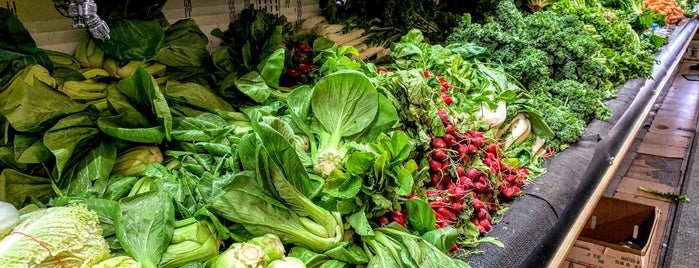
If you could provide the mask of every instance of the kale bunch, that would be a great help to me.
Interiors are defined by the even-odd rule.
[[[586,125],[593,119],[607,119],[612,115],[605,102],[613,95],[614,87],[636,73],[645,72],[645,65],[634,71],[631,60],[620,58],[634,52],[641,53],[641,49],[629,51],[607,45],[614,37],[597,36],[593,25],[586,24],[579,14],[562,14],[551,11],[542,11],[524,15],[511,0],[499,1],[494,12],[483,24],[473,23],[466,14],[462,22],[447,39],[447,43],[468,42],[485,47],[491,51],[492,55],[491,61],[499,65],[530,91],[536,100],[534,107],[541,110],[547,122],[557,135],[553,142],[560,149],[579,139]],[[632,40],[624,43],[636,42]]]

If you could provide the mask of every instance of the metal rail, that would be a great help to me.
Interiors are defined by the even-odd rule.
[[[650,79],[640,88],[637,96],[627,110],[610,131],[608,135],[596,145],[595,151],[590,164],[587,168],[571,200],[555,224],[519,267],[543,267],[558,268],[563,262],[568,252],[582,230],[598,201],[602,196],[617,170],[643,123],[645,118],[657,99],[660,92],[666,89],[670,80],[676,72],[683,53],[687,48],[699,24],[696,19],[691,19],[682,30],[667,46],[659,56],[652,76],[660,80]]]

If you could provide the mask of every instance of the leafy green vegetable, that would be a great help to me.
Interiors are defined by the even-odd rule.
[[[88,107],[87,105],[76,102],[72,100],[66,95],[55,89],[56,86],[55,81],[49,74],[47,69],[38,65],[33,65],[25,68],[14,76],[7,88],[0,92],[0,112],[11,125],[15,129],[19,131],[36,132],[40,132],[51,126],[58,119],[63,116],[81,111]]]
[[[378,93],[367,77],[355,71],[345,71],[336,73],[323,77],[314,87],[311,102],[311,110],[322,127],[319,131],[320,140],[316,168],[322,176],[327,176],[340,164],[345,154],[342,144],[343,137],[349,137],[363,131],[371,125],[378,111]]]
[[[159,50],[163,44],[165,34],[159,20],[144,20],[122,19],[123,20],[110,21],[110,39],[106,40],[96,40],[97,45],[108,54],[121,60],[139,61],[152,59],[158,54]]]
[[[32,212],[18,225],[14,229],[12,233],[0,240],[0,263],[9,266],[29,266],[33,265],[79,267],[89,267],[109,257],[110,252],[107,243],[103,237],[97,214],[87,209],[86,205],[74,205],[63,207],[53,207]]]
[[[171,241],[174,230],[174,209],[172,204],[172,200],[166,192],[160,191],[153,191],[131,197],[124,198],[119,201],[119,210],[115,221],[116,235],[124,249],[128,254],[138,261],[145,267],[156,267]]]
[[[56,195],[52,186],[52,181],[48,178],[28,175],[13,169],[8,168],[3,170],[0,176],[0,200],[10,203],[19,208],[25,205],[25,202],[31,199],[45,202]]]
[[[424,235],[429,232],[435,230],[436,218],[432,209],[427,202],[421,199],[411,199],[406,202],[408,221],[410,224],[419,234]]]
[[[52,70],[53,65],[46,52],[39,49],[29,33],[21,22],[11,10],[0,7],[0,71],[0,89],[3,90],[11,78],[18,72],[26,67],[35,64],[39,64],[43,66],[48,70]]]
[[[134,142],[153,143],[160,143],[163,139],[170,140],[170,133],[172,126],[172,119],[168,104],[155,79],[142,67],[138,67],[131,77],[120,80],[117,86],[118,91],[126,97],[127,101],[136,111],[127,108],[126,112],[115,116],[105,117],[100,118],[97,123],[100,129],[111,136],[122,139]],[[135,122],[129,118],[132,116],[137,116],[141,122]],[[148,121],[142,122],[143,116]]]
[[[208,38],[199,28],[196,22],[191,19],[180,19],[165,29],[163,43],[154,59],[155,60],[168,66],[179,67],[200,67],[209,56],[207,48],[208,42]]]

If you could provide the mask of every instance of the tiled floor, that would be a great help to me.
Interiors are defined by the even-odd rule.
[[[650,249],[651,267],[658,267],[663,245],[667,242],[667,233],[670,216],[675,205],[669,201],[644,192],[638,189],[641,186],[663,192],[679,192],[678,186],[684,173],[685,162],[693,140],[697,123],[697,112],[699,108],[699,81],[688,81],[681,75],[684,73],[699,74],[699,71],[689,70],[689,66],[696,63],[683,62],[678,73],[666,95],[659,99],[656,110],[651,113],[646,130],[639,134],[640,143],[636,151],[631,154],[634,158],[622,177],[621,182],[612,186],[617,188],[613,191],[613,197],[645,204],[657,206],[660,211],[660,217],[658,223],[658,229],[654,237],[654,242]]]

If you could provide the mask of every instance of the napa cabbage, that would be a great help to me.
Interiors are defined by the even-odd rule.
[[[64,207],[53,207],[32,212],[5,237],[0,242],[0,262],[6,267],[90,267],[110,257],[109,247],[103,236],[99,220],[96,213],[87,209],[83,203]]]

